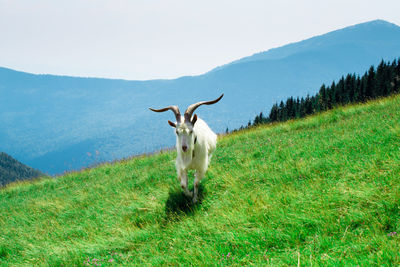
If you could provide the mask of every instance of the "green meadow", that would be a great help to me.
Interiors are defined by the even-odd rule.
[[[70,266],[205,265],[225,265],[322,266],[331,265],[362,266],[377,265],[400,266],[400,95],[358,105],[341,107],[303,119],[256,127],[220,137],[208,171],[200,186],[200,202],[194,206],[182,193],[176,177],[174,162],[176,152],[167,151],[108,164],[58,177],[11,184],[0,190],[0,266]]]

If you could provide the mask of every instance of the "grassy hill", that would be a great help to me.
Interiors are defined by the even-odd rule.
[[[253,264],[292,265],[349,265],[400,264],[400,196],[400,95],[359,105],[340,108],[301,120],[256,128],[221,137],[211,165],[201,186],[201,202],[193,207],[188,206],[189,200],[183,197],[175,177],[174,152],[164,152],[150,156],[145,156],[66,175],[57,179],[44,179],[34,182],[22,182],[9,185],[0,191],[0,266],[37,265],[65,266],[78,265],[136,265],[144,263],[155,265]]]

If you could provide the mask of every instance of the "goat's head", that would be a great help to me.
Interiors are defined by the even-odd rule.
[[[148,108],[155,112],[164,112],[171,109],[175,115],[176,119],[176,123],[168,120],[169,126],[174,127],[177,137],[177,149],[180,147],[183,152],[190,152],[193,150],[196,137],[193,133],[194,126],[197,120],[197,115],[195,114],[193,115],[194,111],[201,105],[209,105],[217,103],[223,96],[223,93],[219,98],[209,101],[204,101],[198,102],[189,106],[186,110],[183,116],[182,116],[178,107],[176,106],[169,106],[165,108],[160,109],[156,109]]]

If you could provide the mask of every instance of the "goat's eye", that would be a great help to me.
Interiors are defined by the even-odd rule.
[[[193,130],[191,130],[190,129],[189,134],[192,134],[193,132]]]
[[[177,136],[179,133],[177,129],[176,132]]]

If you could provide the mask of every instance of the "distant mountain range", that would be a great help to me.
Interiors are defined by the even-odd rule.
[[[196,101],[212,99],[225,92],[225,96],[217,105],[200,107],[196,112],[217,132],[223,132],[226,128],[233,129],[245,124],[261,111],[268,111],[272,104],[289,96],[303,96],[315,93],[323,83],[329,83],[348,73],[362,74],[372,65],[377,65],[382,59],[391,60],[400,57],[400,27],[382,20],[376,20],[342,29],[246,57],[217,68],[198,76],[188,76],[170,80],[133,81],[93,78],[84,78],[48,75],[35,75],[0,67],[0,150],[5,151],[24,163],[50,174],[57,174],[67,170],[77,169],[106,160],[118,159],[140,153],[149,152],[174,145],[174,135],[167,123],[167,119],[173,119],[172,113],[157,114],[149,111],[148,107],[158,108],[177,103],[183,110],[188,105]]]
[[[38,177],[44,174],[39,171],[31,168],[25,165],[3,152],[0,152],[0,187],[14,181],[20,180],[24,180]]]

